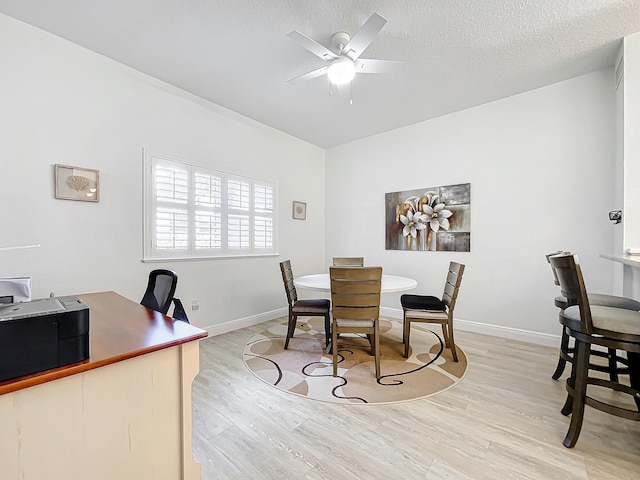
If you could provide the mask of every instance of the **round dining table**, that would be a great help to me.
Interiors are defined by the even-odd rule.
[[[322,274],[314,274],[302,276],[294,278],[294,284],[297,288],[315,291],[331,292],[330,277],[328,273]],[[399,276],[382,274],[381,293],[385,293],[400,292],[414,289],[417,285],[417,281],[411,278]]]

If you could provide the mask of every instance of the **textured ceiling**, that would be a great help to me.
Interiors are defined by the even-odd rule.
[[[536,88],[613,65],[622,37],[640,31],[640,0],[415,0],[409,1],[323,0],[0,0],[1,12],[69,40],[265,124],[322,147],[330,147]],[[340,30],[354,34],[374,11],[389,20],[362,57],[404,61],[393,73],[357,75],[351,88],[330,94],[326,76],[290,85],[287,80],[323,65],[322,61],[286,37],[294,28],[328,47],[331,35]]]

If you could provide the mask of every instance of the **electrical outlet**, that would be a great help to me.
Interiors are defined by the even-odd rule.
[[[195,299],[193,299],[191,303],[191,306],[192,310],[199,310],[199,300]]]

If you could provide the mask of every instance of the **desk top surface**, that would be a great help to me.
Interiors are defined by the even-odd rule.
[[[82,300],[90,309],[90,357],[85,361],[40,372],[15,379],[0,382],[0,395],[97,368],[131,358],[185,343],[207,337],[207,332],[185,322],[175,320],[145,307],[114,292],[101,292],[88,294],[74,295]]]
[[[329,273],[325,274],[313,274],[294,278],[294,285],[298,288],[316,291],[331,292]],[[381,293],[388,293],[405,291],[413,289],[417,286],[417,281],[411,278],[399,276],[382,274]]]

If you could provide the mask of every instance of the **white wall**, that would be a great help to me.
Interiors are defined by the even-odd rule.
[[[623,79],[624,115],[623,137],[624,153],[624,209],[623,213],[624,225],[624,249],[631,247],[640,248],[640,187],[640,140],[640,116],[638,112],[640,101],[640,32],[626,37],[623,42],[624,58],[624,75]]]
[[[277,262],[290,257],[298,274],[311,273],[324,267],[324,150],[192,96],[99,55],[6,16],[0,14],[0,199],[1,205],[0,246],[39,243],[42,248],[0,252],[0,276],[32,275],[34,297],[109,290],[114,290],[138,302],[142,296],[150,269],[170,268],[179,272],[178,294],[189,309],[192,298],[200,300],[200,311],[188,311],[192,323],[205,327],[259,316],[287,305]],[[230,169],[277,182],[279,190],[279,257],[159,263],[142,263],[142,148],[203,164]],[[101,199],[98,204],[54,199],[53,165],[57,163],[100,169]],[[308,202],[307,221],[291,220],[291,200]]]
[[[618,115],[623,115],[623,122],[618,131],[619,135],[618,144],[622,146],[622,154],[624,173],[624,184],[623,193],[624,201],[622,226],[624,233],[621,247],[613,253],[622,255],[629,248],[640,248],[640,188],[640,134],[640,73],[640,32],[624,37],[623,46],[623,78],[618,90],[622,90],[622,98],[618,91]],[[623,291],[626,296],[640,297],[640,269],[636,266],[624,265],[622,276]]]
[[[419,286],[413,293],[441,295],[448,261],[455,260],[467,264],[455,317],[468,321],[551,334],[560,334],[553,297],[558,294],[544,254],[561,248],[579,253],[590,291],[611,292],[613,264],[597,256],[613,250],[614,227],[608,220],[608,211],[614,209],[615,88],[613,71],[608,69],[439,118],[330,149],[326,159],[326,255],[365,255],[367,265],[383,265],[385,273],[405,275],[418,279]],[[384,193],[471,182],[471,253],[385,251],[384,238]],[[383,295],[383,307],[400,310],[399,295]]]

